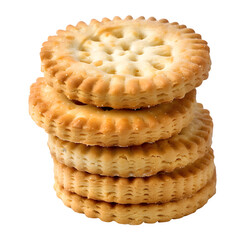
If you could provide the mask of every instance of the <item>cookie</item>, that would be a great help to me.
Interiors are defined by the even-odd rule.
[[[31,87],[29,102],[29,111],[32,118],[39,126],[45,129],[47,133],[57,136],[63,140],[90,145],[109,146],[122,146],[139,145],[145,142],[153,142],[162,139],[168,138],[178,133],[191,122],[194,114],[194,110],[196,103],[196,91],[194,90],[189,93],[182,99],[175,100],[170,103],[164,103],[151,108],[146,108],[135,110],[118,110],[106,108],[99,108],[95,106],[81,104],[80,102],[72,101],[62,94],[56,91],[46,83],[45,78],[39,78]]]
[[[107,202],[113,202],[123,204],[155,203],[162,203],[179,200],[193,195],[208,183],[208,181],[212,178],[215,168],[213,160],[214,158],[212,149],[205,156],[188,165],[183,168],[178,168],[170,173],[161,172],[156,175],[149,177],[128,178],[114,177],[106,177],[79,171],[73,168],[68,167],[54,159],[54,171],[55,181],[65,189],[71,192],[73,192],[83,197],[86,197],[95,200],[99,200]]]
[[[146,223],[163,222],[168,221],[172,219],[180,218],[184,216],[192,213],[206,204],[209,199],[215,194],[216,190],[216,173],[213,177],[208,184],[196,193],[190,197],[184,198],[180,200],[166,203],[144,204],[125,204],[109,203],[102,201],[91,200],[66,190],[62,186],[55,182],[55,188],[57,195],[63,202],[67,206],[71,208],[76,212],[83,213],[88,217],[94,218],[98,218],[106,222],[115,221],[122,224],[131,224],[135,225],[140,224],[144,222]]]
[[[202,104],[197,104],[196,107],[193,121],[177,135],[165,140],[160,140],[154,143],[148,143],[138,146],[133,146],[125,148],[113,147],[104,148],[97,146],[87,146],[83,144],[77,144],[62,140],[52,135],[49,135],[48,144],[52,156],[62,163],[70,167],[73,167],[80,171],[85,171],[94,174],[98,174],[108,176],[133,177],[141,177],[155,175],[160,171],[171,172],[176,168],[182,167],[193,162],[199,158],[203,157],[210,147],[211,146],[212,138],[213,123],[208,110],[203,109]]]
[[[43,45],[41,52],[42,70],[50,85],[59,91],[64,93],[69,99],[73,99],[83,103],[104,107],[109,107],[117,109],[126,108],[134,109],[151,106],[170,101],[176,98],[181,98],[201,84],[203,80],[207,78],[211,63],[209,53],[209,48],[206,41],[202,40],[200,35],[195,33],[193,29],[188,28],[175,22],[170,23],[165,19],[157,20],[153,18],[146,20],[142,17],[135,19],[129,16],[124,20],[118,17],[111,20],[105,18],[100,22],[94,19],[88,25],[81,21],[75,26],[70,25],[64,30],[59,30],[56,36],[51,36]]]

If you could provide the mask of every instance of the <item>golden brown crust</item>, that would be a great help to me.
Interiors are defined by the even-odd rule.
[[[39,78],[31,87],[29,102],[29,108],[30,114],[34,121],[47,132],[64,140],[82,144],[105,146],[122,146],[139,145],[145,142],[153,142],[162,139],[166,139],[179,132],[190,123],[193,117],[196,99],[196,91],[194,90],[187,94],[183,99],[175,100],[171,103],[164,103],[151,108],[135,110],[110,110],[88,105],[84,105],[71,101],[62,94],[57,92],[51,87],[47,85],[44,78]]]
[[[215,194],[216,190],[216,174],[214,174],[213,179],[203,188],[195,194],[193,196],[176,201],[161,204],[128,204],[126,205],[122,204],[110,203],[88,199],[74,193],[72,193],[66,190],[61,186],[55,183],[55,188],[57,195],[63,202],[67,206],[71,208],[76,212],[83,213],[88,217],[93,218],[98,218],[106,222],[115,221],[122,224],[130,224],[135,225],[140,224],[144,222],[146,223],[163,222],[168,221],[172,219],[177,219],[192,213],[206,204],[209,199]]]
[[[211,149],[204,157],[197,160],[193,163],[188,165],[183,168],[178,168],[170,173],[166,173],[162,172],[150,177],[140,178],[103,177],[103,176],[91,174],[85,172],[81,172],[60,163],[54,159],[54,171],[55,181],[69,191],[90,199],[123,204],[155,203],[162,203],[179,200],[193,195],[206,185],[212,177],[215,170],[213,152]]]
[[[133,109],[156,105],[164,102],[171,101],[176,98],[182,98],[188,92],[192,90],[201,84],[203,80],[207,78],[211,63],[209,53],[209,48],[206,41],[202,40],[200,35],[183,25],[176,23],[170,23],[164,19],[157,21],[152,18],[146,20],[143,18],[133,20],[130,16],[123,20],[118,17],[111,21],[106,19],[101,22],[94,20],[88,25],[82,22],[78,23],[76,27],[69,25],[66,30],[59,30],[56,36],[49,37],[48,41],[44,43],[41,51],[42,69],[49,84],[59,91],[63,92],[67,97],[87,104],[91,104],[102,107],[123,108],[129,108]]]
[[[62,163],[70,167],[73,167],[80,171],[85,171],[94,174],[98,174],[108,176],[133,177],[141,177],[154,175],[161,171],[170,172],[179,167],[183,167],[188,164],[193,162],[199,158],[203,157],[211,145],[212,137],[213,123],[208,110],[203,109],[201,104],[197,104],[193,121],[177,135],[165,140],[160,140],[154,143],[146,143],[142,145],[124,148],[114,147],[106,148],[95,146],[89,146],[63,141],[55,136],[49,135],[48,145],[52,156]]]

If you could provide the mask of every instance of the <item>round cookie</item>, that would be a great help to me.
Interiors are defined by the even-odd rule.
[[[60,163],[54,159],[54,171],[55,181],[69,191],[90,199],[123,204],[156,203],[162,203],[179,200],[193,195],[206,185],[212,177],[215,170],[213,152],[211,149],[205,156],[188,165],[183,168],[178,168],[170,173],[161,172],[156,175],[149,177],[128,178],[114,177],[108,177],[81,172]]]
[[[135,19],[129,16],[124,20],[118,17],[111,20],[105,18],[100,22],[94,19],[88,25],[81,21],[75,26],[69,25],[66,30],[59,30],[56,36],[51,36],[43,45],[41,52],[42,70],[50,85],[70,98],[87,104],[91,104],[102,107],[111,107],[116,109],[127,108],[133,109],[155,105],[175,99],[184,97],[186,93],[192,90],[201,84],[203,80],[207,78],[211,63],[209,53],[209,48],[206,41],[202,40],[200,35],[195,33],[193,29],[188,28],[175,22],[170,23],[165,19],[157,20],[153,18],[146,20],[142,17]]]
[[[196,91],[194,90],[189,93],[182,99],[177,99],[170,103],[164,103],[150,108],[146,108],[135,110],[118,110],[106,108],[99,108],[95,106],[83,104],[79,102],[69,100],[64,94],[59,93],[46,83],[45,78],[39,78],[31,87],[29,102],[29,111],[32,118],[40,127],[44,128],[47,133],[57,136],[63,140],[90,145],[109,146],[120,146],[124,147],[134,145],[139,145],[145,142],[154,142],[160,139],[166,139],[179,132],[190,123],[193,117],[196,100]]]
[[[87,146],[83,144],[77,144],[62,140],[52,135],[49,135],[48,144],[52,156],[62,163],[70,167],[73,167],[78,170],[88,172],[92,174],[98,174],[108,176],[133,177],[141,177],[155,175],[160,171],[169,172],[173,171],[176,167],[183,167],[204,156],[211,146],[212,138],[213,123],[208,110],[203,109],[202,104],[197,104],[195,109],[193,121],[177,135],[175,135],[169,139],[162,140],[152,143],[148,143],[138,146],[132,146],[124,148],[114,147],[105,148],[97,146]]]
[[[66,190],[56,182],[54,187],[56,191],[57,195],[63,202],[67,206],[71,208],[76,212],[83,213],[88,217],[94,218],[98,218],[106,222],[115,221],[122,224],[130,224],[135,225],[140,224],[144,222],[146,223],[163,222],[182,217],[192,213],[206,204],[209,199],[215,194],[216,190],[216,173],[213,177],[208,184],[196,193],[193,196],[176,201],[166,203],[146,204],[125,204],[110,203],[88,199]]]

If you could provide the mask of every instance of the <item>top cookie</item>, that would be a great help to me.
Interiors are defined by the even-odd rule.
[[[147,20],[142,17],[134,20],[129,16],[123,20],[117,16],[112,20],[104,18],[101,23],[93,19],[88,26],[83,22],[79,22],[76,27],[70,25],[64,30],[59,30],[56,36],[52,36],[44,43],[41,51],[42,69],[49,84],[59,91],[64,93],[68,98],[88,104],[104,107],[111,107],[116,109],[125,108],[133,109],[156,105],[164,102],[171,101],[175,98],[181,98],[188,92],[200,85],[208,76],[211,64],[207,42],[201,39],[201,36],[185,26],[177,23],[170,23],[164,19],[157,21],[154,17]]]

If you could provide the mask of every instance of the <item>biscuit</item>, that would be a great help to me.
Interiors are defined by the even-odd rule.
[[[170,103],[164,103],[150,108],[146,108],[135,110],[116,110],[107,108],[99,108],[95,106],[82,104],[78,102],[69,100],[64,94],[59,93],[47,84],[44,78],[39,78],[31,87],[29,102],[29,111],[32,118],[40,127],[44,128],[47,133],[57,136],[63,140],[90,145],[109,146],[122,146],[139,145],[145,142],[153,142],[162,139],[168,138],[178,133],[191,122],[194,114],[194,110],[196,103],[196,91],[194,90],[189,93],[182,99],[177,99]]]
[[[80,171],[85,171],[94,174],[98,174],[108,176],[133,177],[141,177],[154,175],[161,171],[170,172],[179,167],[183,167],[188,164],[193,162],[199,158],[203,157],[210,147],[211,146],[212,138],[213,123],[208,110],[203,109],[202,104],[197,104],[196,107],[193,121],[177,135],[165,140],[160,140],[154,143],[148,143],[138,146],[133,146],[125,148],[113,147],[105,148],[97,146],[88,146],[81,144],[77,144],[61,140],[53,135],[49,135],[48,144],[52,156],[62,163],[70,167],[73,167]]]
[[[215,194],[216,190],[216,175],[215,172],[213,177],[208,184],[192,196],[176,201],[166,203],[144,204],[125,204],[109,203],[102,201],[91,200],[66,190],[62,186],[55,182],[54,188],[55,188],[57,195],[63,202],[67,206],[71,208],[76,212],[83,213],[88,217],[93,218],[98,218],[106,222],[115,221],[122,224],[130,224],[135,225],[140,224],[144,222],[146,223],[163,222],[182,217],[192,213],[206,204],[209,199]]]
[[[60,163],[54,159],[54,171],[55,181],[65,189],[71,192],[73,192],[83,197],[86,197],[95,200],[99,200],[107,202],[113,202],[123,204],[155,203],[162,203],[179,200],[193,195],[206,185],[208,181],[212,178],[215,168],[213,160],[214,158],[212,149],[205,156],[199,159],[183,168],[178,168],[170,173],[161,172],[156,175],[150,177],[138,178],[105,177],[103,176],[90,174],[85,172],[81,172]]]
[[[198,86],[207,78],[211,63],[209,53],[209,48],[206,41],[202,40],[200,35],[195,33],[193,29],[188,28],[175,22],[169,23],[165,18],[158,21],[153,18],[147,20],[140,18],[133,20],[130,16],[123,20],[117,17],[112,20],[104,19],[101,23],[94,19],[89,25],[79,22],[75,27],[70,25],[64,30],[59,30],[56,36],[51,36],[43,45],[41,52],[42,70],[50,85],[59,91],[64,93],[67,97],[87,104],[92,104],[101,107],[111,107],[117,109],[124,108],[133,109],[151,106],[170,101],[176,98],[183,98],[185,94]]]

